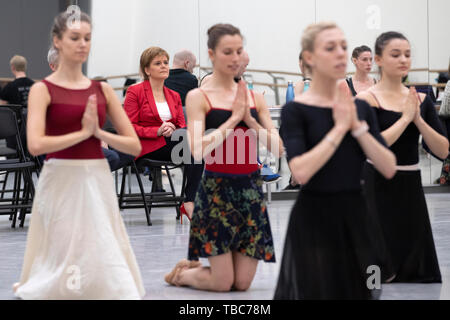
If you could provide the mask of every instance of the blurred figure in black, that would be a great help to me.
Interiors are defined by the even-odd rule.
[[[169,88],[179,93],[182,102],[182,106],[185,106],[185,99],[188,92],[193,89],[198,87],[198,80],[192,73],[194,68],[196,64],[196,59],[195,55],[191,52],[187,50],[183,50],[178,52],[174,55],[173,65],[169,72],[169,77],[165,80],[164,85]]]

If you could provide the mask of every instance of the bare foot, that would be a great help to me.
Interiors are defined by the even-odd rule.
[[[202,265],[200,261],[191,260],[190,262],[189,260],[189,268],[194,268],[201,267]]]
[[[175,286],[179,287],[183,285],[180,282],[180,280],[182,272],[189,269],[189,266],[184,265],[184,266],[179,267],[177,268],[174,276],[172,280],[172,282]]]
[[[164,278],[167,283],[173,285],[175,285],[173,281],[175,276],[178,269],[186,267],[189,268],[190,264],[190,262],[186,259],[184,259],[179,261],[170,273],[166,274]]]

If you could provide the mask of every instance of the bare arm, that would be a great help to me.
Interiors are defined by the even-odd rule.
[[[142,147],[135,131],[130,121],[112,88],[109,84],[102,82],[102,89],[107,102],[107,113],[118,134],[113,134],[98,127],[95,135],[96,137],[116,149],[122,152],[136,156],[140,154]]]
[[[348,94],[342,98],[348,101],[346,102],[351,104],[353,116],[352,127],[352,131],[356,132],[363,126],[367,126],[367,129],[355,137],[361,147],[367,158],[371,160],[375,167],[385,178],[390,179],[395,175],[396,169],[396,158],[393,152],[379,142],[369,131],[369,126],[364,122],[360,121],[357,115],[357,110],[355,104]],[[375,116],[373,111],[369,117],[370,126],[377,126],[371,130],[377,132],[374,134],[379,134],[378,130],[379,130]]]
[[[425,142],[432,152],[437,156],[442,159],[446,158],[449,152],[449,142],[447,138],[439,133],[425,121],[422,117],[420,113],[420,107],[418,107],[418,110],[414,119],[414,123],[422,135]],[[421,98],[422,102],[425,98],[425,95],[421,94]]]
[[[396,157],[389,149],[384,146],[373,137],[369,132],[366,132],[357,138],[356,138],[359,144],[368,158],[372,161],[375,167],[385,178],[390,179],[395,175],[396,169]]]
[[[416,125],[422,135],[425,142],[432,152],[437,156],[442,159],[446,158],[449,152],[449,140],[437,132],[431,127],[421,118],[421,119],[417,121]]]
[[[400,137],[413,119],[415,114],[414,107],[408,107],[410,108],[405,108],[405,110],[399,120],[398,120],[391,126],[387,129],[381,132],[382,135],[385,140],[387,145],[390,146],[396,142]],[[372,106],[377,105],[377,103],[371,95],[367,92],[361,92],[355,97],[364,100]]]
[[[44,83],[36,83],[31,88],[28,99],[27,134],[27,140],[29,152],[34,156],[45,154],[62,150],[84,141],[93,135],[95,128],[95,116],[93,112],[93,107],[87,107],[83,118],[82,129],[71,133],[58,136],[48,136],[45,134],[46,126],[46,112],[51,99],[48,90]]]
[[[284,147],[281,139],[279,135],[278,131],[273,124],[268,107],[262,94],[254,92],[258,113],[258,117],[261,124],[258,123],[255,118],[251,117],[249,109],[244,120],[250,129],[254,129],[258,137],[258,141],[262,143],[272,154],[278,158],[282,155],[284,151]]]
[[[188,139],[192,155],[195,160],[200,160],[204,157],[209,154],[222,143],[229,135],[233,133],[233,130],[242,119],[245,111],[245,103],[246,97],[245,88],[245,84],[242,80],[239,84],[241,89],[238,89],[237,98],[234,103],[234,109],[230,118],[216,129],[204,136],[205,128],[205,118],[207,110],[207,105],[204,97],[198,88],[189,92],[186,98],[186,107],[188,122]]]
[[[381,132],[382,135],[386,142],[388,146],[390,146],[396,142],[400,137],[408,126],[410,122],[410,121],[403,116],[398,120],[392,126],[385,130]]]
[[[345,126],[335,125],[320,142],[309,151],[299,156],[292,158],[289,162],[289,167],[294,178],[299,184],[305,184],[325,165],[335,152],[348,130]]]

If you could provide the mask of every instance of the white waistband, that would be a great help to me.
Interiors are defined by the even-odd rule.
[[[44,164],[60,166],[81,166],[92,165],[90,166],[99,165],[103,165],[108,164],[106,158],[94,159],[66,159],[52,158],[44,161]]]
[[[419,165],[420,164],[414,164],[412,165],[397,165],[396,168],[397,170],[402,171],[416,171],[420,170]],[[366,161],[371,164],[373,165],[373,162],[371,160],[367,159]]]

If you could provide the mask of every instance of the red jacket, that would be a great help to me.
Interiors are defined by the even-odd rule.
[[[154,151],[166,145],[164,136],[157,136],[157,132],[163,122],[159,115],[153,95],[152,89],[149,81],[145,80],[128,88],[124,104],[124,108],[140,140],[142,147],[141,153],[137,158]],[[164,86],[164,94],[172,116],[172,119],[168,121],[172,123],[178,128],[186,128],[185,120],[180,97],[178,93]]]

